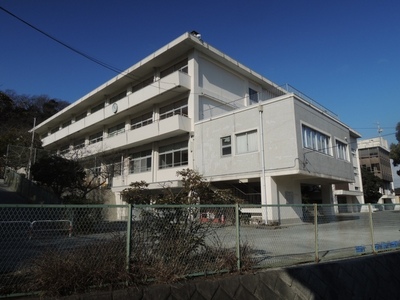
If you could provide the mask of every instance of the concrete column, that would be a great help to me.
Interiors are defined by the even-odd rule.
[[[264,188],[262,184],[262,197],[261,195],[262,200],[262,204],[279,204],[279,200],[278,189],[277,184],[273,177],[269,176],[265,176],[265,190],[263,191]],[[279,209],[277,205],[272,207],[262,207],[262,217],[264,222],[269,224],[277,222],[281,222],[280,221]]]

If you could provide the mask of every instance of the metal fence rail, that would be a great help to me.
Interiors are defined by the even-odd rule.
[[[376,207],[370,205],[358,206],[355,213],[340,213],[339,205],[153,205],[0,205],[0,297],[20,293],[36,292],[46,287],[39,284],[43,282],[56,288],[65,273],[70,281],[75,277],[85,278],[85,286],[91,286],[139,283],[151,280],[164,282],[175,278],[255,268],[264,268],[290,265],[308,262],[318,262],[400,249],[400,203]],[[268,213],[272,211],[279,216],[278,221],[264,225],[256,212],[264,209]],[[74,291],[80,291],[81,287],[73,286]]]

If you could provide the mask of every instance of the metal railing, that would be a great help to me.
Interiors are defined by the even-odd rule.
[[[400,226],[400,204],[364,205],[267,205],[237,205],[35,205],[0,205],[0,297],[41,291],[49,287],[58,287],[61,283],[82,277],[87,279],[83,282],[87,287],[146,282],[150,280],[163,282],[181,277],[196,276],[247,269],[277,267],[305,263],[327,261],[400,249],[400,238],[398,234]],[[268,224],[263,224],[262,215],[268,218]],[[83,291],[74,285],[73,291]]]

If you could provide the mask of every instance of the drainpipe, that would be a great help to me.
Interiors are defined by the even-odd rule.
[[[259,121],[261,140],[261,169],[262,173],[261,180],[261,204],[267,204],[266,193],[265,171],[265,157],[264,140],[263,119],[263,107],[260,103],[258,106],[259,116]],[[262,210],[262,219],[265,220],[265,224],[268,224],[268,214],[267,207],[262,207],[261,212]],[[262,202],[263,198],[265,199],[265,203]]]

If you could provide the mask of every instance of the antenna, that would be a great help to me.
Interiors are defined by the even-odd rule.
[[[378,130],[377,129],[379,137],[381,137],[381,132],[382,134],[383,130],[380,126],[380,124],[381,123],[377,122],[377,126]]]

